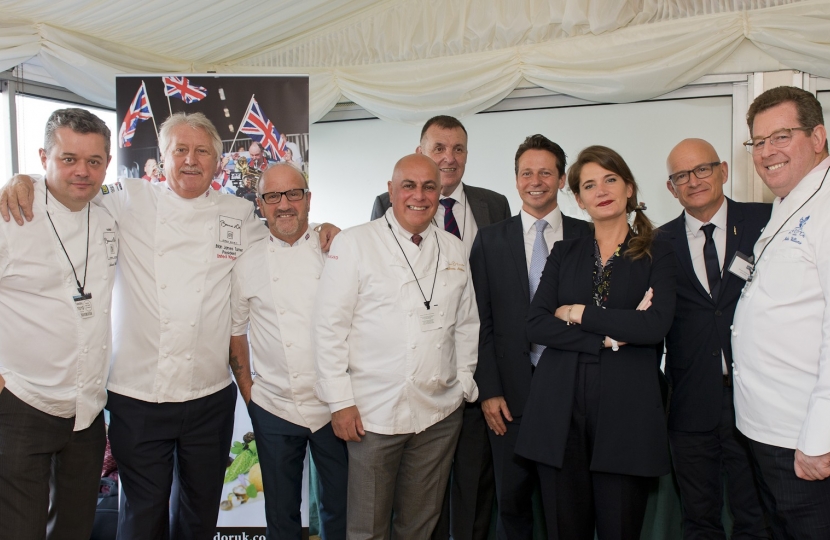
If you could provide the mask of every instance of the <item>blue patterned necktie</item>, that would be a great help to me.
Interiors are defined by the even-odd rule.
[[[544,231],[548,224],[546,220],[541,219],[536,221],[535,226],[537,231],[532,253],[528,276],[530,299],[532,301],[540,282],[542,272],[544,268],[549,252],[547,244],[544,237]],[[531,344],[530,358],[533,366],[537,365],[543,351],[545,347],[537,344]]]
[[[444,207],[445,211],[444,216],[444,227],[445,231],[450,232],[460,239],[460,233],[458,225],[453,213],[452,208],[456,201],[450,197],[439,200],[440,204]]]

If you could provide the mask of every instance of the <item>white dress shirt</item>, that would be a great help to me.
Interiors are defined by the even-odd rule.
[[[453,214],[458,225],[461,240],[464,244],[468,258],[478,229],[465,192],[463,183],[460,182],[456,188],[448,197],[440,196],[439,200],[446,198],[452,198],[456,201],[452,208]],[[433,222],[439,229],[444,229],[444,224],[445,210],[443,205],[439,204]]]
[[[334,411],[356,405],[366,430],[381,434],[418,433],[445,418],[459,407],[464,399],[473,402],[479,394],[473,376],[476,364],[479,326],[478,314],[464,246],[456,237],[431,225],[422,234],[420,248],[408,240],[412,234],[402,231],[391,207],[382,218],[341,232],[334,241],[322,276],[316,302],[313,326],[316,367],[319,377],[314,393]],[[428,311],[424,304],[424,297],[432,300]]]
[[[310,229],[292,246],[272,236],[257,242],[239,259],[233,273],[231,300],[233,320],[233,336],[248,333],[252,351],[252,367],[256,374],[251,392],[251,399],[268,412],[293,424],[309,428],[313,433],[331,421],[330,407],[314,395],[313,388],[317,380],[314,364],[311,337],[311,326],[313,306],[324,265],[324,256],[321,251],[318,233]]]
[[[153,184],[140,179],[128,179],[106,187],[107,193],[95,199],[117,222],[121,238],[118,274],[113,295],[113,357],[108,390],[147,402],[182,402],[213,394],[231,383],[228,361],[228,342],[231,331],[230,297],[231,275],[236,259],[253,242],[267,236],[267,228],[253,215],[253,206],[249,201],[209,189],[204,195],[193,199],[182,199],[163,183]]]
[[[558,206],[548,214],[542,218],[550,224],[544,230],[543,235],[545,239],[549,256],[555,243],[563,239],[563,221],[561,211]],[[539,220],[528,213],[523,208],[520,212],[524,240],[527,268],[529,273],[534,244],[537,233],[535,223]]]
[[[705,234],[700,228],[708,223],[715,225],[713,237],[718,257],[718,262],[722,278],[725,259],[727,232],[727,206],[725,198],[720,207],[709,222],[705,223],[685,212],[686,233],[693,267],[696,276],[704,289],[711,295],[709,288],[708,275],[706,271],[703,251],[706,239]],[[722,351],[722,374],[728,374],[725,357]]]
[[[767,444],[802,451],[810,457],[830,453],[830,211],[830,157],[801,180],[785,199],[775,198],[771,218],[753,249],[757,263],[753,280],[746,287],[735,312],[732,341],[733,345],[736,419],[737,427],[749,438]],[[826,175],[823,186],[816,192]]]
[[[31,406],[45,413],[62,418],[75,418],[74,431],[89,427],[107,402],[105,389],[111,349],[110,317],[109,311],[118,253],[117,232],[113,219],[96,206],[73,213],[50,195],[45,204],[45,183],[36,182],[34,190],[33,220],[22,227],[13,222],[0,222],[0,374],[5,380],[6,389]],[[91,293],[92,316],[82,317],[73,298],[79,294],[73,267],[85,293]]]

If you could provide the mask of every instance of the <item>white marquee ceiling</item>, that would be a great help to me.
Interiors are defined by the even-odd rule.
[[[312,121],[320,118],[344,96],[382,118],[416,123],[435,113],[462,115],[478,112],[501,100],[524,79],[553,91],[596,101],[621,102],[656,97],[710,73],[747,41],[785,66],[830,78],[830,0],[281,0],[202,0],[182,3],[158,0],[73,0],[0,0],[0,71],[34,58],[58,83],[91,100],[110,106],[114,103],[114,75],[121,73],[310,73]]]

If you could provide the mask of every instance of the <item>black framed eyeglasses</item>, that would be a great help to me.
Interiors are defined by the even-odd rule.
[[[697,179],[704,179],[710,177],[713,173],[715,167],[721,164],[721,162],[712,162],[710,163],[701,164],[690,170],[680,171],[672,174],[668,177],[672,184],[676,186],[686,184],[690,179],[693,173]]]
[[[743,143],[748,152],[752,154],[762,152],[767,140],[769,140],[772,146],[778,148],[784,148],[788,146],[792,139],[792,131],[803,131],[806,133],[812,131],[814,127],[803,127],[785,128],[777,130],[768,136],[761,138],[753,138]]]
[[[310,189],[305,188],[297,188],[281,192],[272,192],[264,193],[259,197],[267,204],[276,204],[280,202],[283,195],[290,201],[295,202],[303,199]]]

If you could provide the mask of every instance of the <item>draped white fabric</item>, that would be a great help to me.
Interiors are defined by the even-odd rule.
[[[622,102],[646,99],[672,91],[711,72],[746,39],[787,67],[830,78],[830,3],[826,0],[791,1],[783,0],[527,0],[520,2],[501,0],[298,0],[260,1],[207,0],[184,7],[162,0],[111,0],[104,4],[90,0],[57,3],[52,0],[0,0],[0,71],[35,57],[60,84],[88,99],[112,107],[116,73],[310,73],[311,119],[316,122],[344,96],[381,118],[418,123],[435,114],[469,115],[487,108],[507,96],[523,78],[546,89],[593,101]]]

